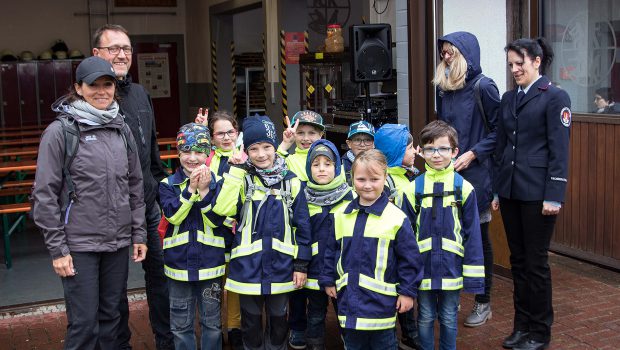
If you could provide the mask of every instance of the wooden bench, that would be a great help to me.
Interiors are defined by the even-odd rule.
[[[26,215],[30,210],[30,203],[26,202],[24,203],[20,203],[0,205],[0,214],[2,217],[2,224],[3,230],[4,246],[5,262],[8,270],[12,267],[12,260],[10,246],[10,236],[17,228],[24,219],[25,219]],[[8,217],[12,214],[19,214],[18,218],[11,224]]]
[[[34,185],[34,180],[32,179],[27,179],[25,180],[19,180],[7,181],[0,183],[0,189],[13,188],[23,187],[30,188]]]

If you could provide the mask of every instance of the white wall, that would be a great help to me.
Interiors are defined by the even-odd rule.
[[[443,34],[459,31],[468,31],[475,35],[478,39],[481,51],[481,65],[484,74],[495,80],[501,94],[506,91],[506,61],[504,49],[507,43],[506,12],[506,1],[488,0],[467,1],[457,0],[443,0]]]

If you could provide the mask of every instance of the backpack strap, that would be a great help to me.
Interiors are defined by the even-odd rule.
[[[71,115],[60,115],[57,119],[61,122],[65,144],[65,154],[63,164],[63,176],[67,190],[64,196],[62,211],[64,212],[70,204],[72,202],[77,201],[77,197],[74,184],[69,170],[78,150],[80,135],[79,127],[77,122]]]
[[[462,218],[463,194],[462,196],[463,181],[463,177],[455,171],[454,176],[454,195],[456,204],[458,211],[458,217],[460,221]]]
[[[239,225],[238,232],[242,232],[243,228],[252,222],[252,234],[256,233],[257,217],[262,207],[266,202],[270,195],[274,195],[275,196],[280,195],[287,210],[289,215],[289,225],[293,215],[292,207],[293,203],[292,194],[292,186],[291,179],[286,179],[281,182],[281,188],[280,190],[268,188],[254,183],[251,175],[247,174],[244,181],[246,190],[245,199],[242,210],[241,219],[241,224]],[[252,217],[249,215],[252,203],[253,192],[257,189],[265,193],[258,205],[256,211]]]
[[[422,201],[423,197],[425,183],[424,179],[425,177],[425,173],[415,178],[415,194],[414,213],[419,214],[421,210]]]
[[[390,174],[387,174],[386,180],[389,193],[388,198],[390,201],[394,203],[398,195],[398,192],[394,180]]]
[[[482,73],[477,76],[477,79],[474,85],[474,94],[477,105],[483,120],[484,126],[487,133],[489,133],[490,129],[482,101],[480,89],[480,85],[481,81],[485,76]]]
[[[213,158],[215,154],[215,151],[213,150],[212,149],[205,163],[208,166],[210,166]]]

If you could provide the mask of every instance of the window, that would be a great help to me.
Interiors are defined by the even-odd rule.
[[[591,1],[575,0],[547,0],[542,3],[542,35],[549,39],[555,54],[554,60],[547,74],[552,81],[568,92],[571,98],[573,111],[584,113],[599,113],[620,115],[620,2],[615,0],[595,0]]]

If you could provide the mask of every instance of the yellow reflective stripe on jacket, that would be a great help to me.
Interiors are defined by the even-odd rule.
[[[223,237],[213,236],[212,232],[204,233],[202,231],[198,231],[197,234],[197,241],[202,243],[206,245],[212,246],[220,248],[225,248],[225,241]]]
[[[385,272],[387,265],[389,254],[388,248],[390,243],[389,239],[381,238],[377,240],[377,253],[375,265],[375,279],[382,281],[384,278]]]
[[[316,242],[311,245],[312,252],[312,256],[313,256],[317,255],[319,251],[318,242]]]
[[[342,288],[348,284],[348,273],[346,274],[344,274],[340,279],[336,280],[336,287],[337,291],[340,291],[341,287]]]
[[[231,259],[252,254],[258,252],[262,250],[262,240],[258,240],[249,245],[240,245],[232,249],[231,254]]]
[[[396,315],[389,318],[357,318],[355,328],[357,330],[379,330],[395,328],[396,322]]]
[[[308,278],[306,283],[304,287],[308,289],[315,290],[320,290],[320,287],[317,279],[314,279]]]
[[[261,295],[261,283],[244,283],[240,282],[227,278],[225,286],[225,289],[234,292],[238,294],[251,295]]]
[[[180,281],[188,281],[189,279],[187,270],[179,270],[168,267],[170,266],[164,265],[164,271],[166,276],[172,279]]]
[[[275,283],[271,283],[271,294],[279,294],[291,292],[295,290],[295,286],[292,280],[291,282]]]
[[[342,328],[344,328],[346,324],[346,316],[344,316],[338,315],[338,320],[341,327]]]
[[[281,252],[281,253],[289,255],[293,257],[296,257],[297,253],[297,247],[291,244],[286,243],[279,240],[275,238],[272,238],[272,248],[277,251]]]
[[[397,284],[387,283],[380,280],[374,279],[363,274],[359,274],[359,286],[372,291],[382,294],[390,296],[397,296],[396,285]]]
[[[183,233],[164,238],[163,243],[163,249],[167,249],[181,245],[186,244],[189,242],[189,232],[183,232]]]
[[[444,290],[455,290],[462,289],[463,287],[463,279],[464,278],[461,277],[452,279],[445,278],[441,280],[442,284],[441,289]],[[431,290],[432,286],[431,283],[431,279],[423,279],[421,282],[419,289],[422,290]]]
[[[183,196],[183,192],[187,184],[187,179],[182,183],[179,186],[181,193],[179,194],[179,198],[181,205],[175,213],[171,216],[166,218],[168,222],[174,225],[180,225],[187,216],[192,208],[193,202],[200,200],[200,195],[197,193],[192,194],[189,200],[185,199]]]
[[[459,278],[449,279],[442,279],[442,290],[455,290],[462,289],[463,287],[463,279],[464,278],[460,277]]]
[[[428,238],[421,241],[418,241],[418,245],[420,253],[423,253],[432,249],[432,238]]]
[[[431,288],[431,279],[422,279],[419,289],[422,290],[430,290]]]
[[[485,277],[485,270],[483,265],[463,265],[463,277]]]
[[[230,253],[225,253],[225,261],[227,264],[230,260]]]
[[[206,269],[200,269],[198,272],[199,276],[199,280],[207,280],[219,277],[224,275],[225,271],[225,265],[215,267]]]
[[[458,255],[462,257],[464,257],[464,247],[460,244],[456,242],[446,238],[442,237],[442,248],[443,250],[451,252]]]
[[[243,192],[243,179],[245,175],[245,171],[236,167],[231,167],[229,172],[223,174],[224,181],[223,181],[222,186],[215,203],[212,208],[213,212],[220,216],[233,217],[237,214],[237,206],[240,196]]]

